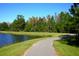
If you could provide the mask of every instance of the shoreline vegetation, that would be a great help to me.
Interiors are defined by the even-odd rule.
[[[19,35],[25,35],[30,36],[34,36],[47,37],[53,37],[53,36],[57,37],[57,36],[69,34],[70,33],[56,33],[44,32],[22,32],[24,31],[20,32],[8,31],[0,31],[0,33],[6,34],[10,34]]]
[[[32,39],[30,40],[21,42],[13,44],[6,46],[5,46],[1,48],[0,49],[0,56],[19,56],[23,55],[26,50],[32,46],[35,42],[39,41],[39,39]]]

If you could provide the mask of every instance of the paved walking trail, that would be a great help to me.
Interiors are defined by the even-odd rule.
[[[54,40],[58,40],[60,38],[57,37],[55,38],[42,38],[45,40],[41,40],[33,45],[30,49],[27,49],[29,50],[25,52],[24,55],[25,56],[56,56],[56,54],[55,50],[53,46],[53,42]]]

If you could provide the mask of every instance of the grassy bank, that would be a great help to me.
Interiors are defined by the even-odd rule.
[[[13,44],[8,46],[3,46],[5,47],[0,48],[0,56],[18,56],[23,55],[26,50],[30,47],[32,46],[32,44],[40,40],[41,39],[33,39],[31,40],[30,40],[18,43]]]
[[[19,35],[23,35],[34,36],[47,37],[54,37],[67,34],[68,33],[55,33],[43,32],[18,32],[6,31],[0,31],[0,33],[11,34]]]
[[[79,47],[78,47],[67,45],[65,41],[54,41],[54,46],[56,50],[58,55],[69,56],[79,56]]]

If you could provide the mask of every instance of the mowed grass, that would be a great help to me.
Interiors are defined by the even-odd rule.
[[[8,34],[21,35],[26,35],[34,37],[32,36],[36,37],[40,37],[35,39],[30,38],[32,39],[26,41],[13,44],[6,46],[5,46],[1,48],[0,49],[0,56],[18,56],[23,55],[25,51],[29,48],[36,42],[40,40],[42,40],[38,38],[45,37],[55,37],[63,35],[66,35],[68,33],[55,33],[41,32],[13,32],[7,31],[9,32],[5,31],[0,31],[0,33]]]
[[[5,47],[0,48],[0,56],[19,56],[23,55],[26,50],[30,47],[32,46],[32,44],[40,40],[41,39],[33,39],[31,40],[30,40],[18,43],[13,44],[8,46],[3,46]]]
[[[68,45],[67,44],[65,41],[54,41],[54,46],[56,51],[58,55],[65,56],[79,56],[79,47],[72,46]]]
[[[43,32],[18,32],[6,31],[0,31],[0,33],[9,34],[19,35],[23,35],[34,36],[47,37],[55,37],[68,34],[69,33],[55,33]]]

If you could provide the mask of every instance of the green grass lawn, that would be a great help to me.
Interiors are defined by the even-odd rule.
[[[67,45],[65,41],[54,41],[54,46],[58,55],[65,56],[79,56],[79,47],[78,47]]]
[[[27,41],[17,43],[6,46],[5,46],[1,48],[0,49],[0,55],[3,56],[1,55],[6,56],[14,56],[23,55],[24,52],[36,42],[40,40],[41,39],[37,38],[35,39],[31,39]],[[22,35],[35,36],[39,36],[40,38],[43,37],[54,37],[67,34],[68,33],[55,33],[41,32],[13,32],[7,31],[9,32],[5,31],[0,31],[0,33],[9,34]]]
[[[54,37],[62,35],[65,35],[69,33],[55,33],[43,32],[18,32],[6,31],[0,31],[0,33],[10,34],[23,35],[34,36],[47,37]]]
[[[28,48],[32,46],[32,44],[40,40],[41,39],[34,39],[26,41],[13,44],[9,45],[10,46],[5,46],[1,48],[0,49],[0,56],[19,56],[24,54],[24,53]]]

